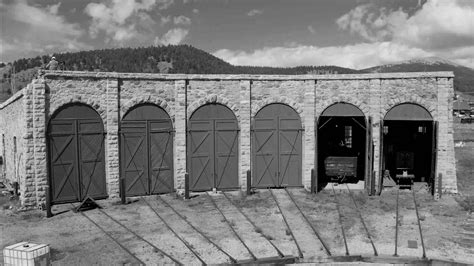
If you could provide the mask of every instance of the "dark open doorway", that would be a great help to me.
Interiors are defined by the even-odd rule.
[[[324,187],[328,182],[351,183],[355,183],[365,180],[366,173],[367,135],[367,129],[365,117],[361,110],[353,105],[345,103],[337,103],[327,108],[322,114],[318,121],[317,130],[317,149],[316,153],[318,181],[319,188]]]
[[[433,192],[434,179],[436,146],[436,124],[433,120],[429,112],[424,108],[418,105],[410,103],[404,103],[394,107],[386,114],[381,128],[382,138],[382,173],[387,170],[393,180],[400,184],[408,182],[426,182]]]

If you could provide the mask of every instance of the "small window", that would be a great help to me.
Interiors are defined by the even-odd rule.
[[[345,146],[348,148],[352,148],[352,126],[345,126]]]
[[[426,126],[419,126],[418,129],[418,133],[420,133],[425,134],[426,132]]]

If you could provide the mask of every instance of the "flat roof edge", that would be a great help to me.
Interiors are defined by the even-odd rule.
[[[95,72],[73,71],[45,71],[44,76],[46,78],[85,78],[106,79],[110,78],[119,79],[134,79],[169,80],[256,80],[315,80],[353,80],[357,79],[361,80],[372,79],[399,79],[422,78],[453,78],[455,74],[451,71],[435,72],[405,72],[383,73],[346,74],[307,75],[246,75],[224,74],[170,74],[148,73],[129,73],[107,72]]]

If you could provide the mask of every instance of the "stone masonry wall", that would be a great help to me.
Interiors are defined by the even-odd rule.
[[[71,72],[47,72],[43,79],[38,80],[23,90],[23,96],[15,101],[10,100],[9,105],[0,105],[0,123],[6,123],[5,118],[12,115],[24,121],[23,141],[19,146],[28,151],[23,169],[25,176],[22,188],[25,192],[23,202],[29,206],[42,204],[47,186],[47,169],[45,132],[51,115],[65,104],[77,102],[91,105],[102,117],[107,136],[105,140],[107,187],[109,197],[118,197],[120,172],[119,151],[119,123],[128,110],[141,103],[152,103],[164,109],[173,121],[174,133],[174,169],[175,189],[180,192],[184,187],[184,176],[186,172],[186,130],[187,120],[199,107],[208,103],[218,103],[226,106],[234,112],[239,124],[239,171],[241,188],[246,186],[246,171],[251,169],[251,122],[256,113],[265,106],[272,103],[283,103],[293,108],[300,116],[303,129],[302,171],[303,185],[308,189],[311,181],[311,171],[315,166],[315,127],[317,119],[328,106],[338,102],[344,102],[356,105],[372,123],[372,140],[374,144],[373,167],[375,174],[371,181],[378,187],[380,176],[380,124],[387,111],[394,106],[402,102],[416,103],[426,108],[438,123],[437,175],[442,176],[442,192],[457,193],[452,122],[453,76],[451,72],[417,73],[398,73],[351,75],[254,76],[248,75],[180,75]],[[13,132],[21,132],[20,128]]]
[[[0,167],[0,180],[4,181],[6,185],[14,182],[18,182],[22,188],[25,184],[24,175],[25,177],[25,160],[24,137],[26,132],[25,109],[24,89],[18,92],[5,102],[0,105],[0,155],[3,159],[3,163]],[[16,143],[16,151],[15,148],[15,141]]]

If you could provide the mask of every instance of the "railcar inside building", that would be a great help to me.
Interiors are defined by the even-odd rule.
[[[318,146],[317,154],[318,160],[318,176],[322,182],[353,183],[357,183],[365,180],[366,146],[366,134],[367,128],[364,114],[356,107],[350,104],[344,103],[336,103],[324,110],[318,122]]]
[[[397,184],[402,185],[410,184],[414,182],[426,182],[433,192],[435,176],[434,169],[435,163],[436,131],[437,127],[430,113],[420,105],[404,103],[394,107],[384,116],[382,131],[383,152],[382,163],[382,169],[387,170],[389,175]]]

